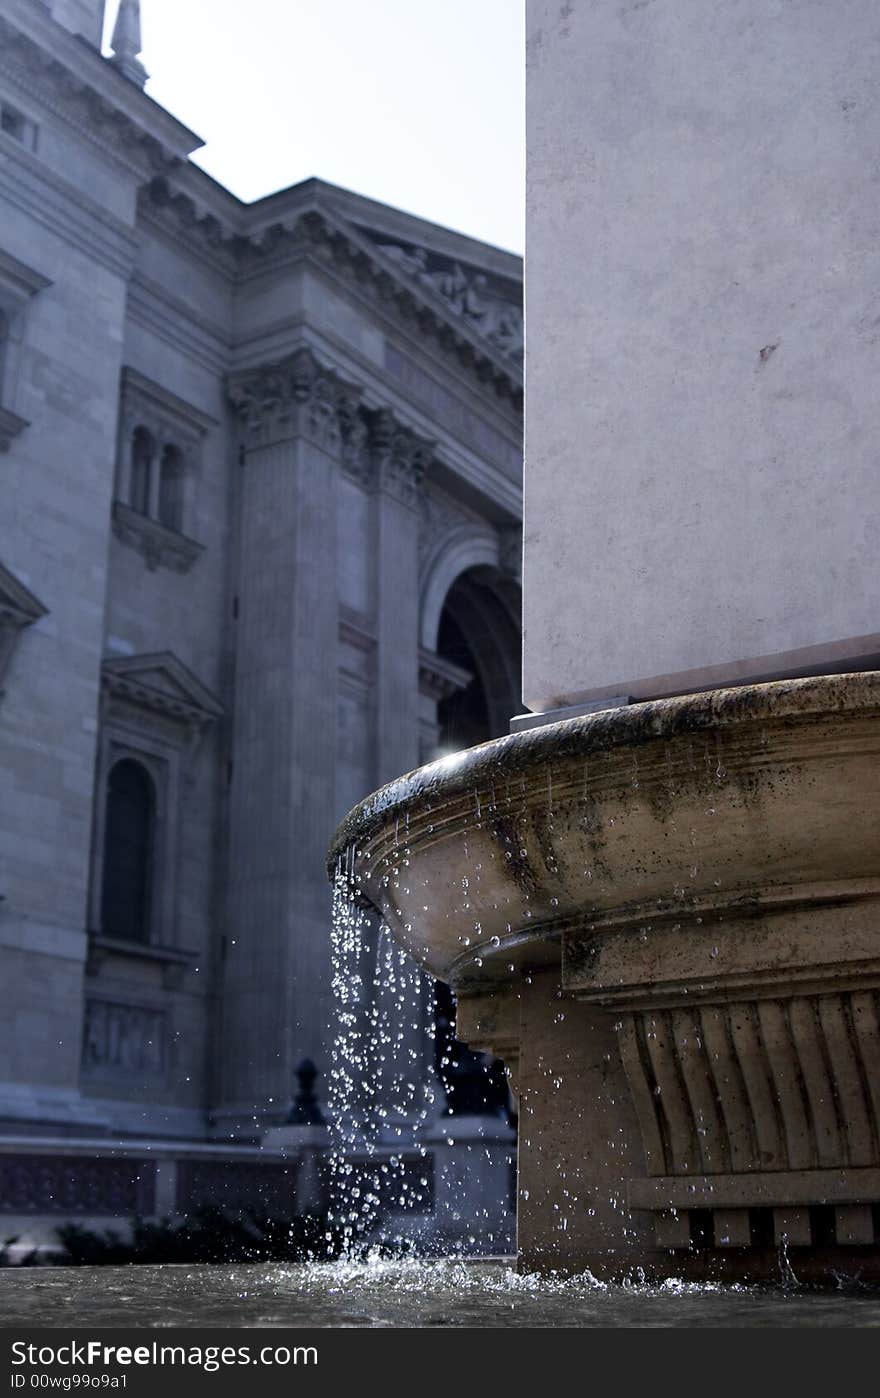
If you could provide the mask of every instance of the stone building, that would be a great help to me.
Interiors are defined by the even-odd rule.
[[[331,1008],[325,847],[340,816],[369,790],[437,752],[501,733],[519,706],[519,573],[521,498],[521,261],[512,255],[313,178],[247,206],[189,162],[200,140],[143,92],[138,3],[122,0],[110,60],[100,55],[104,0],[2,0],[0,7],[0,440],[4,506],[0,520],[0,935],[5,1001],[0,1036],[0,1213],[94,1213],[180,1202],[159,1159],[197,1161],[256,1160],[255,1142],[288,1113],[296,1063],[311,1057],[326,1081]],[[158,1163],[153,1178],[137,1143],[150,1140]]]

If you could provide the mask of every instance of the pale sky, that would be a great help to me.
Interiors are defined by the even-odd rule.
[[[242,199],[251,200],[314,175],[516,252],[523,250],[524,125],[523,0],[141,0],[144,64],[152,75],[146,91],[204,139],[207,145],[194,159]],[[118,0],[107,0],[107,34],[112,28]]]

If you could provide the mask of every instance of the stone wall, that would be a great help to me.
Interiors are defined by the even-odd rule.
[[[516,585],[504,563],[520,512],[521,427],[517,258],[312,180],[247,208],[185,160],[199,140],[73,36],[96,40],[101,5],[58,0],[52,9],[14,0],[0,21],[5,52],[0,99],[23,118],[19,129],[0,133],[0,183],[8,211],[0,246],[0,305],[10,324],[0,387],[0,435],[7,492],[0,534],[0,659],[5,740],[0,775],[0,946],[10,1008],[0,1032],[0,1131],[55,1132],[54,1155],[85,1136],[252,1140],[288,1111],[296,1063],[308,1055],[329,1073],[329,897],[323,855],[337,821],[367,790],[431,753],[439,697],[459,672],[438,673],[431,657],[442,600],[462,570],[477,568],[516,614]],[[141,762],[156,794],[147,939],[127,942],[101,921],[107,781],[120,758]],[[336,384],[332,422],[319,395],[305,416],[306,381],[294,375],[286,408],[270,384],[254,421],[276,415],[278,433],[252,433],[235,385],[292,361],[309,368],[310,385]],[[154,451],[147,497],[138,497],[135,435],[146,431]],[[181,468],[173,521],[161,500],[165,448]]]
[[[755,0],[573,5],[529,0],[529,390],[526,521],[525,700],[535,710],[621,693],[640,698],[788,674],[875,667],[880,649],[873,595],[878,341],[873,256],[880,192],[874,152],[880,119],[873,67],[877,12],[870,0],[768,6]]]

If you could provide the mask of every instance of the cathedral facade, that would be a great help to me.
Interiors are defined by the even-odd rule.
[[[0,946],[6,1002],[0,1033],[0,1212],[9,1215],[58,1211],[60,1160],[81,1160],[84,1181],[67,1187],[66,1212],[101,1214],[101,1184],[131,1202],[118,1165],[148,1139],[195,1159],[223,1149],[247,1158],[289,1109],[296,1064],[313,1059],[324,1085],[330,1070],[330,896],[324,854],[337,821],[370,790],[438,753],[503,733],[519,705],[519,576],[522,466],[521,261],[512,255],[313,178],[246,206],[190,162],[201,141],[144,93],[137,4],[122,0],[111,59],[100,56],[104,0],[4,0],[0,7],[0,466],[6,478],[0,537]],[[102,1167],[100,1141],[122,1143]]]

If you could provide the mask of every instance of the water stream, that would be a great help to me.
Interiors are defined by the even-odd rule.
[[[332,945],[332,981],[337,1020],[333,1047],[329,1099],[332,1145],[330,1163],[331,1225],[343,1229],[346,1256],[357,1257],[372,1240],[403,1256],[425,1242],[424,1227],[411,1227],[412,1219],[423,1216],[428,1200],[428,1150],[421,1139],[440,1107],[430,1074],[425,1074],[425,1051],[433,1036],[431,983],[412,959],[397,945],[386,926],[376,924],[352,899],[349,878],[340,870],[334,885]]]

